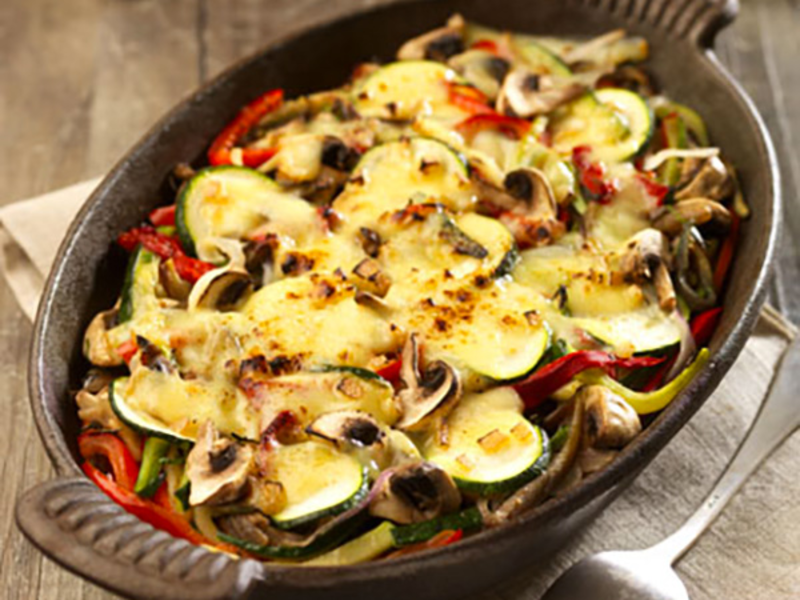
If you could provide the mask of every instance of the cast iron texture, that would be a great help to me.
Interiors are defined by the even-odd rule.
[[[39,308],[30,363],[31,404],[43,442],[61,478],[34,488],[19,500],[16,517],[22,530],[44,553],[68,568],[118,593],[139,598],[237,598],[249,594],[277,599],[313,599],[336,593],[338,597],[364,598],[378,590],[386,600],[452,598],[480,591],[547,557],[604,508],[645,467],[708,397],[745,344],[762,304],[779,221],[780,205],[778,172],[770,139],[751,102],[718,62],[711,49],[716,33],[736,16],[737,0],[492,0],[444,0],[403,3],[360,14],[293,36],[232,67],[179,105],[157,125],[118,163],[81,210],[61,247]],[[200,162],[208,142],[246,102],[271,87],[284,87],[288,97],[341,84],[355,63],[377,56],[388,59],[402,41],[437,26],[454,11],[491,26],[547,35],[590,36],[621,26],[650,40],[653,55],[649,65],[668,94],[698,108],[708,124],[713,139],[740,170],[744,191],[752,207],[752,217],[746,222],[729,283],[722,320],[711,344],[713,358],[705,370],[606,470],[591,476],[574,490],[539,507],[508,525],[485,531],[454,546],[394,560],[344,568],[296,568],[233,560],[179,542],[123,513],[82,477],[76,459],[77,416],[70,396],[87,367],[80,350],[83,330],[93,315],[113,303],[119,291],[125,260],[113,243],[118,233],[138,223],[156,204],[172,202],[174,193],[167,184],[168,174],[178,161]]]

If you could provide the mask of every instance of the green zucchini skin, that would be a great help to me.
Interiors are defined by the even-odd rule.
[[[542,439],[542,452],[538,459],[525,470],[512,477],[503,480],[488,482],[480,482],[459,478],[454,478],[456,485],[465,493],[482,497],[488,497],[497,496],[513,492],[542,474],[549,467],[551,455],[548,435],[543,429],[539,428]]]
[[[187,444],[185,443],[194,444],[194,441],[189,438],[183,437],[177,434],[171,433],[158,429],[151,428],[137,421],[123,408],[124,402],[120,395],[115,392],[116,386],[120,385],[120,380],[125,378],[118,378],[109,383],[109,397],[111,408],[121,421],[139,433],[151,437],[156,437],[172,443]]]
[[[348,373],[363,380],[383,382],[384,383],[389,384],[389,382],[375,372],[365,368],[346,365],[324,365],[315,370],[325,373],[333,372]]]
[[[129,321],[133,318],[136,309],[135,286],[139,267],[152,261],[158,259],[155,255],[140,245],[139,244],[130,256],[126,269],[121,295],[120,306],[118,314],[118,323],[124,323]]]
[[[471,507],[460,512],[454,513],[426,521],[402,526],[395,527],[392,531],[395,545],[399,547],[424,542],[430,539],[442,531],[449,530],[462,530],[465,534],[471,532],[479,530],[483,524],[481,513],[477,507]]]
[[[366,511],[362,511],[357,515],[345,521],[325,534],[315,539],[310,543],[304,546],[276,546],[262,545],[221,533],[218,536],[221,541],[229,543],[259,557],[273,559],[293,560],[297,561],[308,559],[325,552],[339,545],[356,532],[366,521],[368,516]]]
[[[370,483],[367,470],[363,468],[362,473],[362,483],[357,492],[339,504],[317,511],[300,516],[292,519],[279,521],[271,518],[273,526],[282,530],[291,530],[311,524],[318,521],[323,518],[336,516],[356,506],[363,501],[369,492],[370,488]]]

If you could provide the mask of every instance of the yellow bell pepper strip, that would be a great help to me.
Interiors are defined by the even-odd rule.
[[[693,362],[669,383],[657,390],[649,392],[639,392],[632,390],[621,384],[603,372],[594,371],[581,373],[578,377],[585,383],[603,385],[626,400],[638,414],[642,415],[657,412],[665,408],[693,379],[697,374],[708,362],[711,352],[706,348],[702,348]]]
[[[554,392],[568,383],[580,373],[589,370],[603,369],[608,371],[615,368],[634,369],[654,366],[664,362],[664,357],[641,357],[619,358],[606,352],[595,350],[576,351],[556,359],[537,370],[532,375],[512,386],[522,399],[526,409],[530,410],[535,408]]]

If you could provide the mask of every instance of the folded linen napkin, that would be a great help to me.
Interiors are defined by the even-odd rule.
[[[766,307],[754,333],[724,381],[702,409],[622,496],[573,542],[547,562],[488,594],[486,598],[537,599],[565,567],[588,554],[607,549],[636,549],[652,544],[676,528],[698,505],[731,456],[766,393],[777,363],[797,330],[772,308]],[[800,594],[800,511],[795,500],[800,494],[800,482],[795,475],[800,468],[800,437],[796,436],[765,465],[722,516],[716,525],[682,561],[678,570],[686,582],[692,599],[799,598]],[[98,182],[99,178],[0,208],[0,267],[25,314],[33,320],[46,276],[67,226]]]

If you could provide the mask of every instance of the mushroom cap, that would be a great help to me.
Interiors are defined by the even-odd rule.
[[[191,483],[189,502],[191,506],[225,504],[238,499],[244,492],[253,463],[254,453],[251,447],[227,438],[221,437],[211,421],[206,421],[199,429],[196,443],[187,457],[186,465],[187,475]]]
[[[706,197],[694,197],[679,201],[674,205],[660,208],[653,214],[653,226],[668,236],[673,237],[680,235],[684,228],[688,225],[701,227],[705,230],[709,230],[713,234],[724,234],[729,230],[732,224],[732,217],[727,208],[718,202]]]
[[[445,62],[451,57],[464,51],[464,44],[463,35],[465,24],[464,19],[459,15],[455,15],[449,19],[445,27],[438,28],[410,40],[403,44],[397,53],[397,60],[432,60]]]
[[[396,468],[392,474],[385,480],[370,504],[369,510],[372,515],[390,520],[396,523],[407,524],[425,521],[457,510],[461,503],[461,496],[451,476],[440,468],[424,461],[405,464]]]
[[[402,356],[401,379],[406,387],[398,395],[403,414],[395,426],[400,429],[410,431],[421,430],[442,419],[450,412],[462,395],[462,387],[460,377],[455,369],[443,361],[436,361],[428,365],[423,374],[419,370],[419,344],[417,334],[412,333],[404,346]]]
[[[360,447],[383,446],[386,435],[372,415],[363,411],[355,410],[340,410],[322,414],[306,428],[307,433],[314,435],[329,441],[338,446],[345,445]]]
[[[497,112],[509,116],[523,118],[529,118],[541,114],[547,113],[585,93],[585,86],[577,83],[559,84],[550,76],[537,74],[519,66],[507,74],[500,89],[496,103]]]
[[[732,194],[735,188],[734,181],[725,164],[718,156],[711,156],[704,160],[694,174],[690,181],[675,193],[675,198],[678,202],[691,198],[702,197],[717,201],[721,200]]]
[[[202,276],[195,285],[189,297],[189,307],[225,311],[233,310],[247,297],[253,292],[253,284],[249,274],[245,271],[226,269],[217,269]]]
[[[631,405],[626,402],[623,398],[601,385],[584,386],[578,393],[585,399],[585,411],[586,415],[585,438],[586,444],[590,447],[601,449],[616,449],[624,447],[642,431],[641,423],[638,415]]]

